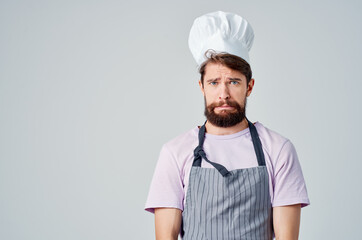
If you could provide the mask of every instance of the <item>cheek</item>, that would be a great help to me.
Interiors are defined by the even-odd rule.
[[[215,100],[211,98],[210,97],[209,95],[205,95],[204,97],[207,105],[209,105],[211,103],[215,102]]]
[[[205,89],[204,94],[204,96],[208,102],[212,101],[216,101],[214,100],[218,97],[217,96],[216,92],[209,89]]]
[[[233,97],[239,99],[240,97],[244,97],[246,94],[246,93],[245,89],[237,88],[230,90],[230,94],[232,98]]]
[[[233,92],[230,93],[231,99],[239,103],[243,103],[247,93],[246,92],[246,91],[238,89],[240,90]]]

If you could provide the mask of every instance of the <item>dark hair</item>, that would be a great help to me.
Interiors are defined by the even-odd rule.
[[[238,56],[230,54],[225,52],[217,53],[213,50],[210,50],[206,51],[205,56],[208,59],[202,63],[199,69],[199,73],[201,74],[201,81],[203,86],[204,80],[205,70],[208,63],[219,63],[231,69],[238,71],[244,75],[246,77],[247,81],[247,85],[248,85],[252,77],[252,73],[250,65],[245,60]]]

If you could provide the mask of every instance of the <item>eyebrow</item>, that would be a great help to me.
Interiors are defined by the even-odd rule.
[[[235,81],[242,81],[242,79],[238,78],[227,78],[228,80]],[[207,82],[211,82],[216,81],[221,79],[219,78],[215,78],[213,79],[208,79]]]

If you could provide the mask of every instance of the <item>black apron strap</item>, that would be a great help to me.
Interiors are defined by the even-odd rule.
[[[202,147],[204,142],[205,136],[205,123],[199,130],[199,136],[198,134],[199,141],[199,145],[195,148],[194,153],[194,159],[193,166],[201,167],[201,164],[202,158],[209,163],[216,169],[218,170],[223,177],[230,175],[230,173],[225,167],[220,164],[212,162],[208,160],[204,151]]]
[[[258,134],[255,126],[247,119],[253,144],[255,152],[257,157],[258,165],[261,166],[265,166],[265,161],[264,154],[262,149],[262,145]]]
[[[205,129],[206,120],[204,124],[204,126],[203,124],[199,130],[198,138],[199,140],[199,145],[195,148],[194,153],[194,158],[193,165],[191,166],[201,167],[201,164],[202,158],[209,163],[218,170],[223,177],[230,175],[230,172],[222,165],[208,160],[205,153],[203,149],[203,144],[204,144],[206,128]],[[260,166],[265,166],[265,161],[261,143],[256,129],[254,125],[247,119],[255,152],[257,157],[259,167]]]

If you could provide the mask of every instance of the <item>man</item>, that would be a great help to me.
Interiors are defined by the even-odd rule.
[[[251,94],[255,81],[252,77],[248,53],[251,47],[254,35],[251,27],[246,20],[237,15],[219,11],[201,16],[195,20],[190,33],[189,42],[190,49],[200,68],[201,79],[199,85],[205,100],[205,115],[207,120],[204,125],[195,128],[177,137],[163,145],[153,178],[145,209],[155,213],[156,239],[177,239],[179,233],[183,239],[221,239],[250,239],[257,240],[272,239],[291,240],[298,239],[301,207],[310,205],[302,172],[294,146],[288,139],[265,127],[259,122],[251,123],[245,116],[247,97]]]

